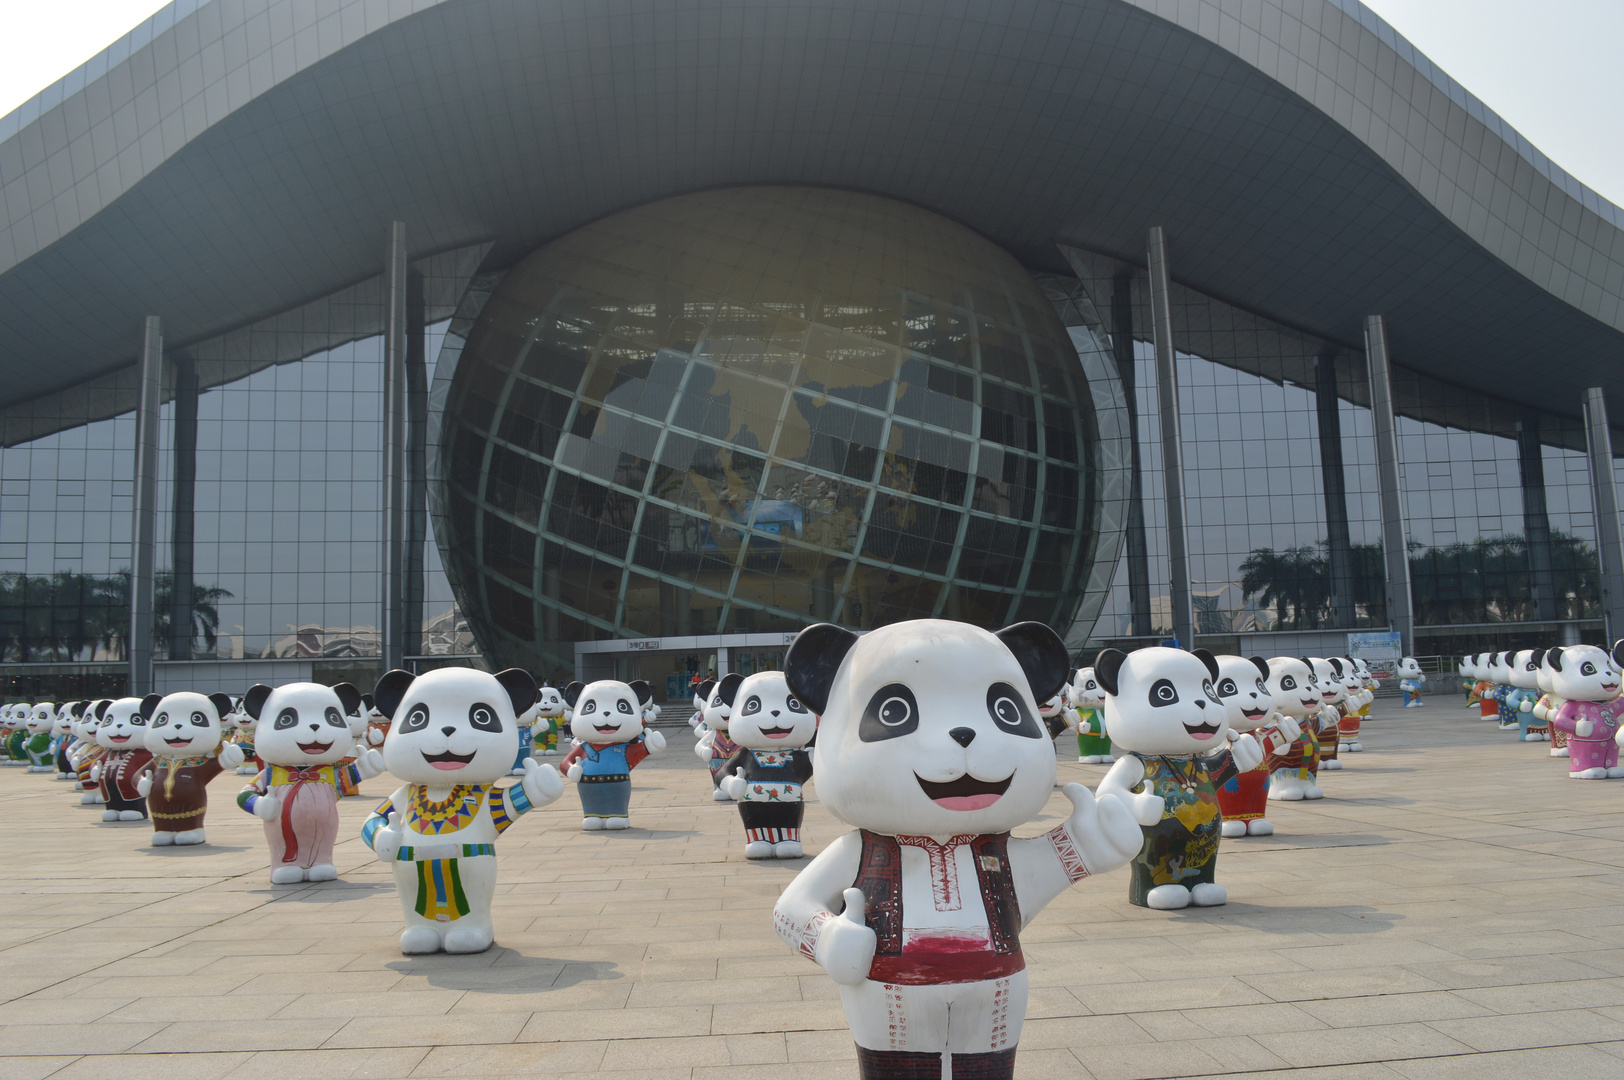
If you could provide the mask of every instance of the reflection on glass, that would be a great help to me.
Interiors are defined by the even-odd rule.
[[[811,188],[725,190],[670,199],[592,224],[541,249],[509,272],[469,333],[445,409],[439,470],[442,550],[481,640],[503,663],[570,665],[572,640],[795,629],[824,618],[863,628],[934,614],[994,626],[1033,617],[1064,628],[1085,586],[1092,399],[1067,332],[1033,279],[1008,255],[968,230],[919,209],[870,196]]]

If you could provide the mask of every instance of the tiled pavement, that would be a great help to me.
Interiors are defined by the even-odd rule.
[[[391,880],[355,837],[373,798],[345,800],[340,883],[270,887],[260,823],[235,809],[232,777],[217,780],[208,847],[151,850],[145,825],[102,825],[61,782],[0,768],[0,809],[7,825],[0,899],[0,1079],[37,1078],[556,1077],[579,1073],[664,1080],[849,1080],[856,1067],[833,985],[772,934],[770,904],[798,866],[747,864],[733,807],[710,802],[707,779],[683,734],[637,772],[632,829],[622,834],[580,833],[574,793],[517,823],[500,842],[499,947],[481,956],[404,959],[395,948],[401,920]],[[1442,695],[1421,711],[1378,707],[1362,753],[1325,780],[1326,800],[1278,808],[1276,837],[1224,842],[1219,871],[1233,902],[1219,910],[1165,914],[1128,906],[1125,871],[1082,882],[1023,933],[1033,992],[1016,1074],[1022,1077],[1290,1076],[1294,1078],[1624,1077],[1624,782],[1572,782],[1544,746],[1517,744]],[[815,804],[808,808],[809,847],[816,851],[842,828]],[[1062,763],[1061,778],[1097,782],[1103,769]],[[388,792],[387,777],[366,784],[369,797]]]

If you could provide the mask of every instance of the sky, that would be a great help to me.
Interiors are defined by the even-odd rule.
[[[1619,56],[1624,40],[1624,0],[1367,0],[1370,6],[1444,70],[1493,109],[1560,166],[1615,203],[1624,207],[1624,66]],[[4,115],[108,45],[163,5],[145,0],[0,0],[0,115]]]

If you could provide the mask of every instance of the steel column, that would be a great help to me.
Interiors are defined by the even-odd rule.
[[[1593,386],[1584,392],[1583,402],[1593,506],[1596,518],[1596,534],[1601,573],[1601,606],[1606,625],[1606,640],[1612,642],[1624,635],[1624,541],[1621,537],[1616,481],[1605,400],[1602,388]]]
[[[1150,228],[1147,243],[1152,324],[1156,366],[1168,538],[1170,595],[1174,635],[1183,649],[1193,648],[1194,624],[1188,553],[1177,379],[1170,307],[1170,284],[1165,237],[1161,226]]]
[[[1386,580],[1388,623],[1401,637],[1401,648],[1406,656],[1414,651],[1414,618],[1406,529],[1404,521],[1391,387],[1388,345],[1383,316],[1375,315],[1365,319],[1365,345],[1371,388],[1371,408],[1376,449]]]
[[[193,659],[195,511],[199,389],[197,362],[188,358],[174,361],[175,383],[173,430],[173,491],[170,535],[172,556],[169,604],[167,653],[170,660],[189,660]]]
[[[1557,618],[1551,537],[1544,477],[1539,413],[1529,410],[1518,424],[1519,467],[1523,508],[1524,534],[1530,569],[1532,618],[1541,622]]]
[[[407,266],[405,225],[401,222],[391,222],[384,274],[383,360],[384,364],[384,517],[381,584],[382,604],[380,633],[383,668],[387,671],[403,666],[404,621],[403,617],[406,483],[407,355]]]
[[[1335,348],[1328,348],[1316,358],[1316,403],[1320,456],[1327,529],[1327,550],[1331,590],[1331,622],[1333,626],[1354,626],[1353,577],[1350,531],[1345,490],[1345,478],[1340,426],[1340,400],[1338,395],[1337,358]]]
[[[143,696],[153,691],[153,643],[157,465],[163,365],[163,343],[161,318],[149,315],[145,321],[142,347],[139,364],[134,466],[129,641],[129,694]]]
[[[1147,540],[1144,513],[1142,452],[1140,443],[1132,294],[1133,274],[1129,271],[1118,274],[1113,280],[1112,299],[1112,345],[1128,411],[1131,472],[1126,545],[1131,631],[1135,635],[1147,635],[1152,632]]]

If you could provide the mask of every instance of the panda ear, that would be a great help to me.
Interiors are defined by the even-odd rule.
[[[363,693],[360,697],[361,706],[367,711],[371,711],[374,707],[374,697],[370,694]]]
[[[738,688],[742,683],[744,677],[738,673],[730,673],[719,681],[716,687],[716,691],[725,703],[731,707],[734,703]]]
[[[98,720],[104,719],[106,713],[112,704],[112,699],[103,699],[97,702],[94,710],[94,714]]]
[[[1311,659],[1307,657],[1299,657],[1300,662],[1304,664],[1309,670],[1311,677],[1316,677],[1314,671],[1314,666]]]
[[[533,676],[528,672],[519,668],[510,668],[496,673],[494,677],[508,693],[516,716],[525,713],[537,700],[537,687]]]
[[[232,711],[232,701],[229,695],[217,692],[208,695],[209,699],[214,705],[219,716],[223,717]]]
[[[266,701],[272,692],[272,688],[263,684],[254,684],[244,696],[242,700],[242,707],[249,716],[257,720]]]
[[[87,701],[81,701],[74,704],[70,709],[71,715],[78,719],[82,719],[90,703]]]
[[[786,652],[784,668],[787,683],[793,694],[817,715],[822,715],[828,705],[828,697],[837,674],[845,658],[857,641],[859,636],[844,628],[828,623],[819,623],[808,627],[799,633]]]
[[[1543,648],[1532,650],[1530,658],[1530,662],[1535,668],[1541,667],[1547,650]],[[1615,644],[1615,652],[1617,647]]]
[[[1054,697],[1065,684],[1070,670],[1070,655],[1059,635],[1046,624],[1034,621],[1025,621],[996,631],[996,635],[1012,653],[1023,669],[1036,701],[1045,702]]]
[[[653,692],[652,686],[646,680],[636,680],[628,684],[636,695],[640,705],[646,705],[652,700]]]
[[[1203,649],[1194,649],[1191,654],[1201,660],[1215,681],[1219,675],[1219,667],[1215,656],[1210,651]]]
[[[1624,637],[1614,643],[1610,654],[1615,664],[1624,667]]]
[[[1258,669],[1261,678],[1267,680],[1269,676],[1269,670],[1267,660],[1260,656],[1254,656],[1247,659]]]
[[[1549,650],[1547,654],[1547,660],[1552,670],[1560,672],[1562,669],[1562,656],[1564,651],[1562,647],[1556,647]]]
[[[1118,674],[1127,657],[1127,653],[1114,649],[1105,649],[1097,656],[1094,664],[1096,681],[1109,694],[1114,697],[1118,692]]]
[[[343,706],[345,714],[354,714],[358,712],[363,701],[363,697],[355,686],[347,682],[340,682],[332,687],[333,692],[337,695]]]
[[[695,693],[696,697],[707,702],[715,686],[716,680],[712,679],[708,679],[703,681],[698,687]]]
[[[562,689],[562,695],[566,703],[573,709],[585,687],[584,683],[577,681],[573,681]]]
[[[415,678],[412,673],[399,669],[395,669],[385,673],[376,684],[374,691],[374,700],[380,712],[391,720]]]
[[[143,698],[139,709],[140,714],[146,719],[150,720],[157,706],[162,699],[162,695],[152,693]]]
[[[1343,665],[1340,659],[1335,657],[1329,657],[1328,661],[1332,668],[1335,675],[1339,678],[1343,673]]]

